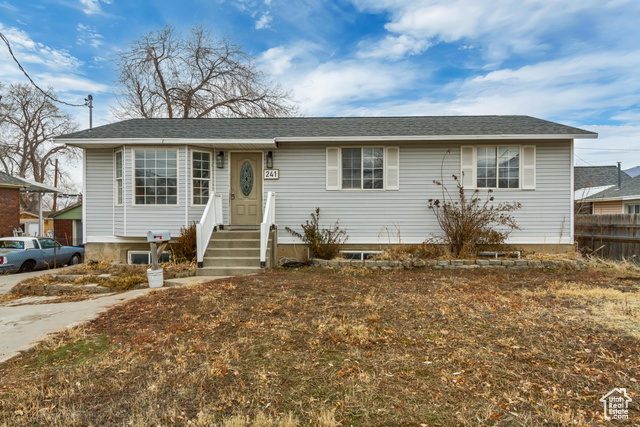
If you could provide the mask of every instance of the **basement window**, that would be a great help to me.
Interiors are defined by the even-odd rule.
[[[383,251],[340,251],[340,253],[344,259],[351,260],[366,260],[371,259]]]
[[[141,265],[151,265],[151,256],[149,251],[128,251],[128,264]],[[158,261],[160,263],[165,263],[171,261],[171,252],[163,252]]]

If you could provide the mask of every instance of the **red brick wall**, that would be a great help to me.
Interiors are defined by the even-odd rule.
[[[54,227],[55,237],[58,242],[63,245],[74,245],[73,236],[73,220],[69,219],[54,219]]]
[[[0,188],[0,237],[13,236],[13,229],[19,227],[20,223],[20,190],[17,188]]]

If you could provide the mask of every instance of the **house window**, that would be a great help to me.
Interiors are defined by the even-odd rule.
[[[520,188],[520,146],[504,146],[484,147],[477,147],[477,188]]]
[[[627,207],[627,214],[640,214],[640,204],[628,204]]]
[[[120,149],[120,151],[115,152],[115,173],[116,195],[116,205],[123,205],[123,153]]]
[[[372,259],[382,251],[340,251],[340,253],[345,259],[350,260],[365,260]]]
[[[342,148],[342,189],[384,189],[384,149],[381,147],[362,147],[360,148]]]
[[[211,184],[211,153],[194,151],[192,154],[192,189],[193,205],[206,205],[209,199]]]
[[[135,205],[177,205],[177,150],[135,150]]]
[[[151,265],[151,256],[149,251],[128,251],[128,264]],[[171,252],[163,252],[157,262],[161,263],[171,262]]]

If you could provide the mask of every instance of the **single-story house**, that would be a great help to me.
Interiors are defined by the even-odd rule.
[[[43,234],[40,234],[39,229],[40,225],[40,217],[38,213],[31,212],[22,210],[24,211],[20,211],[20,227],[26,236],[51,236],[53,225],[53,221],[50,217],[51,211],[42,211],[43,223]]]
[[[635,177],[624,180],[620,186],[613,185],[587,197],[582,201],[591,204],[593,214],[640,214],[640,175]]]
[[[575,212],[578,214],[596,214],[609,213],[610,204],[603,202],[594,204],[589,198],[594,195],[600,193],[605,190],[622,185],[633,178],[622,170],[620,164],[608,166],[578,166],[574,167],[574,199],[576,203]],[[615,209],[615,213],[621,213],[621,209]]]
[[[22,229],[25,232],[29,233],[27,223],[32,221],[32,217],[36,227],[31,229],[37,235],[41,229],[45,230],[45,216],[42,211],[42,193],[61,193],[58,189],[49,185],[18,177],[0,171],[0,237],[14,236],[14,230]],[[23,213],[20,209],[20,192],[37,193],[40,195],[39,202],[39,214]],[[23,223],[23,219],[28,220]]]
[[[81,246],[83,241],[82,234],[82,202],[80,201],[65,208],[52,213],[49,215],[53,222],[53,237],[61,244],[65,246]]]
[[[199,240],[198,259],[203,274],[223,274],[259,268],[255,256],[268,265],[283,257],[306,258],[306,249],[285,227],[299,230],[317,206],[321,209],[321,222],[328,227],[337,221],[349,236],[344,250],[363,252],[377,250],[388,244],[414,244],[441,233],[432,211],[428,209],[428,200],[442,197],[442,189],[432,181],[443,180],[450,191],[456,188],[451,175],[461,176],[466,189],[478,189],[482,195],[491,188],[496,202],[521,202],[522,208],[513,214],[520,228],[511,235],[508,243],[537,250],[564,251],[573,247],[573,146],[575,138],[598,138],[594,132],[526,116],[418,116],[412,117],[156,119],[131,119],[62,136],[55,141],[84,149],[83,220],[86,255],[89,259],[111,258],[126,263],[128,251],[148,250],[145,237],[148,231],[169,229],[173,237],[190,222],[197,222]]]

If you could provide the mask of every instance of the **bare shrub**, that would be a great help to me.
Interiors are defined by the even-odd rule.
[[[331,259],[337,256],[341,245],[345,243],[347,239],[346,231],[339,228],[339,221],[336,221],[332,228],[322,228],[319,221],[320,215],[320,209],[318,206],[311,215],[311,221],[307,220],[305,224],[301,224],[304,233],[302,234],[286,226],[285,230],[303,241],[309,248],[311,258]]]
[[[194,261],[197,255],[196,223],[192,222],[188,227],[182,227],[180,231],[180,236],[171,245],[171,250],[173,254],[173,258],[176,262],[185,261],[190,262]]]
[[[456,192],[453,196],[443,183],[444,179],[432,181],[443,190],[441,199],[429,199],[429,209],[433,210],[439,225],[444,233],[442,240],[448,245],[453,256],[460,257],[475,256],[481,247],[488,246],[502,245],[511,233],[519,228],[514,218],[510,213],[521,208],[520,202],[493,204],[494,200],[490,188],[484,197],[477,188],[470,195],[465,191],[462,181],[458,176],[452,175],[456,185]]]

